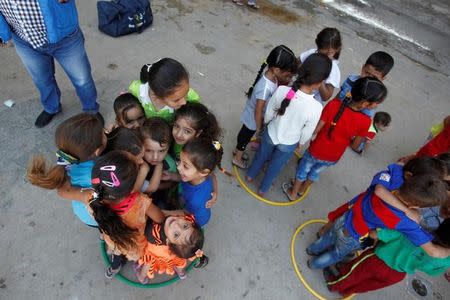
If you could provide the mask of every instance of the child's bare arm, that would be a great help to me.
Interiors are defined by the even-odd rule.
[[[324,127],[325,123],[323,120],[320,120],[317,125],[314,131],[311,139],[313,140],[319,131]]]
[[[171,172],[166,170],[162,172],[161,180],[168,181],[172,181],[177,182],[181,181],[180,175],[176,172]]]
[[[147,209],[145,214],[155,222],[158,223],[163,223],[165,219],[165,217],[161,209],[152,203],[151,203]]]
[[[427,243],[420,246],[429,256],[437,258],[446,258],[450,256],[450,250],[449,248],[445,248],[434,244],[430,242]]]
[[[383,201],[396,208],[404,212],[408,218],[412,219],[414,222],[419,223],[421,217],[419,213],[415,210],[410,209],[407,207],[399,200],[389,191],[383,186],[379,184],[377,184],[374,191],[375,195],[382,199]]]
[[[206,202],[206,208],[210,208],[216,204],[218,196],[218,185],[216,176],[214,172],[211,174],[213,185],[213,192],[211,193],[211,197],[212,196],[210,200]]]
[[[334,89],[333,85],[323,82],[321,86],[319,88],[319,92],[321,97],[323,101],[326,101],[330,99],[333,93]]]
[[[351,149],[357,152],[359,151],[360,144],[364,141],[365,138],[364,137],[356,136],[350,146],[351,146]]]
[[[147,175],[150,169],[148,163],[145,162],[140,166],[138,174],[136,179],[135,184],[133,188],[133,192],[140,192],[141,189],[143,185]]]
[[[258,99],[257,100],[257,101],[255,109],[255,116],[256,126],[257,130],[261,130],[263,126],[264,120],[264,113],[263,115],[264,107],[266,102],[264,100]]]
[[[158,163],[160,164],[156,165],[153,171],[153,173],[148,186],[145,192],[146,193],[153,193],[158,190],[158,189],[161,179],[163,167],[163,165],[162,163]]]
[[[186,214],[187,213],[183,210],[164,210],[161,212],[163,212],[165,216],[185,216]]]
[[[75,187],[71,186],[69,181],[66,181],[64,185],[57,189],[57,194],[61,197],[68,200],[75,200],[80,201],[86,204],[88,204],[92,196],[92,190],[79,188],[80,187]]]

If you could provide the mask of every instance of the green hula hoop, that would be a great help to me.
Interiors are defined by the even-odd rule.
[[[128,285],[139,288],[158,288],[170,285],[180,280],[181,279],[177,276],[173,277],[173,278],[163,282],[153,283],[144,284],[130,280],[121,274],[119,273],[114,277],[116,278],[120,281]],[[110,261],[106,251],[106,244],[104,241],[100,241],[100,245],[102,257],[106,265],[110,265]],[[186,271],[187,272],[189,272],[194,266],[198,259],[196,259],[187,266]]]

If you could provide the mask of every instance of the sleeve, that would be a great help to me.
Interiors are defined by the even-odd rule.
[[[397,225],[395,229],[403,234],[416,246],[420,246],[429,242],[433,241],[433,236],[429,233],[424,230],[416,223],[405,216],[404,215]]]
[[[260,100],[262,100],[267,101],[272,95],[269,88],[267,83],[265,83],[263,87],[264,88],[259,88],[255,89],[253,93],[254,93],[255,99]]]
[[[381,241],[386,243],[397,239],[401,237],[402,235],[401,233],[397,231],[384,228],[382,229],[377,230],[378,239]]]
[[[284,97],[282,99],[282,91],[286,88],[278,87],[272,96],[269,100],[266,106],[266,109],[264,117],[264,123],[268,123],[269,122],[275,117],[276,111]]]
[[[303,146],[311,137],[320,119],[321,113],[320,107],[309,117],[302,130],[301,136],[299,142]]]
[[[199,103],[201,99],[199,95],[194,89],[190,88],[187,95],[186,100],[189,102],[195,102]]]
[[[450,126],[446,128],[444,128],[444,130],[431,140],[418,151],[416,155],[417,157],[426,156],[434,156],[440,154],[449,150],[450,148]]]
[[[332,68],[329,77],[327,78],[325,82],[326,84],[330,84],[335,88],[339,88],[340,86],[340,71],[336,61],[333,61]]]
[[[392,191],[398,189],[402,185],[404,180],[403,177],[403,166],[396,164],[389,165],[387,170],[382,171],[378,173],[373,177],[370,187],[373,187],[377,185],[381,185],[387,189],[387,190]]]
[[[140,100],[140,96],[139,94],[141,82],[139,80],[135,80],[131,82],[128,88],[128,91],[134,96]]]
[[[358,130],[355,134],[355,136],[359,136],[363,137],[367,136],[368,133],[371,125],[371,119],[367,116],[361,113],[357,116],[360,118],[361,118],[361,125],[358,129]]]
[[[368,131],[365,137],[367,139],[371,141],[375,138],[376,134],[375,132],[369,131]]]

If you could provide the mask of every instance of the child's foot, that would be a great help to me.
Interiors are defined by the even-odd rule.
[[[242,6],[245,4],[240,0],[233,0],[233,4],[234,3],[237,5]]]
[[[261,191],[259,191],[257,192],[258,196],[265,198],[264,197],[265,193]]]
[[[311,259],[308,259],[307,262],[307,267],[310,269],[312,269],[311,263]]]
[[[284,193],[290,201],[294,201],[302,196],[302,194],[297,193],[297,195],[293,195],[293,187],[292,182],[284,182],[282,185],[282,189]]]
[[[256,3],[249,2],[248,4],[247,2],[247,5],[248,7],[256,10],[260,8]]]
[[[242,160],[247,161],[249,158],[248,153],[245,151],[243,151],[242,156]],[[236,154],[237,152],[236,148],[233,152],[233,159]]]
[[[176,272],[178,276],[181,280],[186,279],[187,276],[185,270],[177,267],[174,267],[174,271]]]
[[[139,262],[135,262],[133,265],[133,269],[138,280],[141,284],[148,284],[149,280],[149,278],[145,275],[147,274],[142,274],[142,266],[137,263]]]
[[[232,164],[234,165],[241,169],[246,169],[250,166],[248,166],[248,162],[244,160],[238,160],[234,158],[233,157]]]
[[[249,183],[251,183],[255,180],[251,178],[252,177],[246,176],[245,175],[245,180]]]
[[[308,255],[311,256],[317,256],[317,254],[312,252],[311,252],[307,247],[306,250],[305,250]]]
[[[114,269],[110,267],[107,267],[105,271],[105,277],[109,279],[111,279],[115,277],[120,271],[122,266],[118,267],[120,268]]]

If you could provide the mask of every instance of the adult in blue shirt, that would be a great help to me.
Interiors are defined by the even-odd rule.
[[[40,93],[40,98],[44,109],[35,122],[36,127],[40,128],[46,126],[61,109],[60,98],[61,94],[55,79],[55,59],[59,62],[73,84],[81,102],[83,111],[89,113],[97,114],[102,121],[102,117],[98,112],[97,93],[91,73],[91,67],[85,50],[83,33],[79,27],[76,6],[74,0],[0,0],[0,44],[4,45],[12,39],[15,45],[16,51],[23,63]]]

